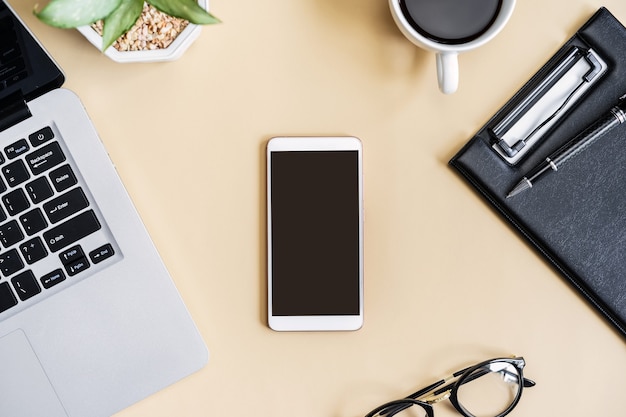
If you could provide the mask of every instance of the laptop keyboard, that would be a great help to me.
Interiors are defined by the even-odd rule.
[[[99,220],[101,216],[59,136],[50,126],[46,126],[17,140],[0,150],[0,320],[11,314],[67,286],[92,272],[112,262],[118,250],[107,227]]]

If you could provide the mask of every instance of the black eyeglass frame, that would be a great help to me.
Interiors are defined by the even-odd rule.
[[[376,408],[366,415],[366,417],[372,417],[379,415],[387,417],[391,417],[401,411],[412,406],[419,406],[423,408],[428,417],[434,417],[433,404],[448,398],[456,410],[465,417],[475,417],[458,402],[458,388],[476,378],[474,373],[481,368],[487,367],[488,365],[501,362],[510,364],[516,368],[517,372],[515,376],[518,382],[520,388],[516,396],[507,409],[492,417],[502,417],[510,413],[518,403],[521,398],[523,388],[529,388],[535,386],[535,382],[523,376],[523,369],[525,365],[525,361],[523,357],[502,357],[484,361],[456,372],[449,377],[445,378],[415,392],[405,398],[386,403]],[[451,379],[456,379],[455,381],[448,383]],[[433,398],[423,398],[427,396]]]

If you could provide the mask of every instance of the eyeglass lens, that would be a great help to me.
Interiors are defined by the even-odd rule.
[[[475,370],[460,381],[457,391],[457,399],[460,406],[471,415],[478,417],[491,417],[498,416],[508,410],[518,397],[521,389],[522,379],[517,368],[510,363],[502,362],[493,362]]]

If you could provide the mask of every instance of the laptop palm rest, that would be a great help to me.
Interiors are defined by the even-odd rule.
[[[0,375],[0,391],[2,399],[0,403],[0,416],[15,416],[20,415],[55,417],[68,417],[44,371],[24,332],[20,329],[0,338],[0,357],[4,358]]]

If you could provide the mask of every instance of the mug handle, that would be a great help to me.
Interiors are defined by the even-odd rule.
[[[457,52],[438,52],[436,56],[437,73],[439,88],[444,94],[453,94],[458,88],[459,77],[458,54]]]

